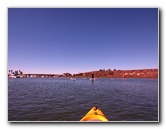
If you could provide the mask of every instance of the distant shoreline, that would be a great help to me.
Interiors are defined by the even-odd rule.
[[[146,69],[130,70],[119,70],[113,69],[115,70],[107,69],[109,70],[101,69],[97,71],[91,71],[82,73],[72,74],[68,73],[58,74],[34,74],[36,73],[32,74],[20,74],[14,75],[8,74],[8,78],[25,78],[29,77],[34,78],[57,78],[61,77],[68,78],[91,78],[93,73],[95,79],[96,78],[158,78],[158,69]]]

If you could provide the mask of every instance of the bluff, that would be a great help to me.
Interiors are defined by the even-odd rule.
[[[75,77],[91,78],[92,74],[94,74],[94,77],[97,78],[158,78],[158,69],[146,69],[130,70],[119,70],[113,69],[115,70],[107,69],[109,70],[101,69],[97,71],[84,72],[84,73],[73,74],[75,75]]]

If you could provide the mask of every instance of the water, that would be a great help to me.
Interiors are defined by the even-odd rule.
[[[112,80],[107,78],[101,78],[94,81],[91,81],[87,79],[78,79],[74,81],[68,78],[21,78],[14,79],[8,79],[8,120],[11,121],[78,121],[94,106],[98,106],[109,120],[110,121],[158,121],[158,79],[153,80],[147,79],[128,79],[124,80],[116,78]]]

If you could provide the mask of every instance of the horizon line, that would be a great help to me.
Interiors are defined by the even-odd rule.
[[[57,73],[43,73],[45,72],[41,73],[42,72],[38,73],[40,72],[32,73],[26,73],[28,72],[24,73],[22,70],[23,74],[58,74],[58,75],[66,73],[74,74],[85,73],[98,71],[103,70],[107,71],[108,70],[114,71],[114,70],[118,71],[117,70],[127,71],[128,70],[145,70],[156,69],[160,69],[158,68],[141,68],[143,69],[139,68],[140,69],[104,69],[94,70],[81,72],[73,73],[69,72]],[[13,72],[16,71],[20,71],[18,70],[14,70]],[[8,69],[8,71],[9,71],[9,70]]]

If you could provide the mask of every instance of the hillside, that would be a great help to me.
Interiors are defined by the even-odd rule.
[[[98,71],[92,71],[83,73],[75,74],[73,74],[77,77],[82,77],[87,78],[88,76],[88,78],[92,76],[93,73],[95,78],[96,78],[100,77],[98,78],[158,78],[158,69],[147,69],[131,70],[115,70],[117,69],[111,70],[112,69],[106,70],[102,69]]]

